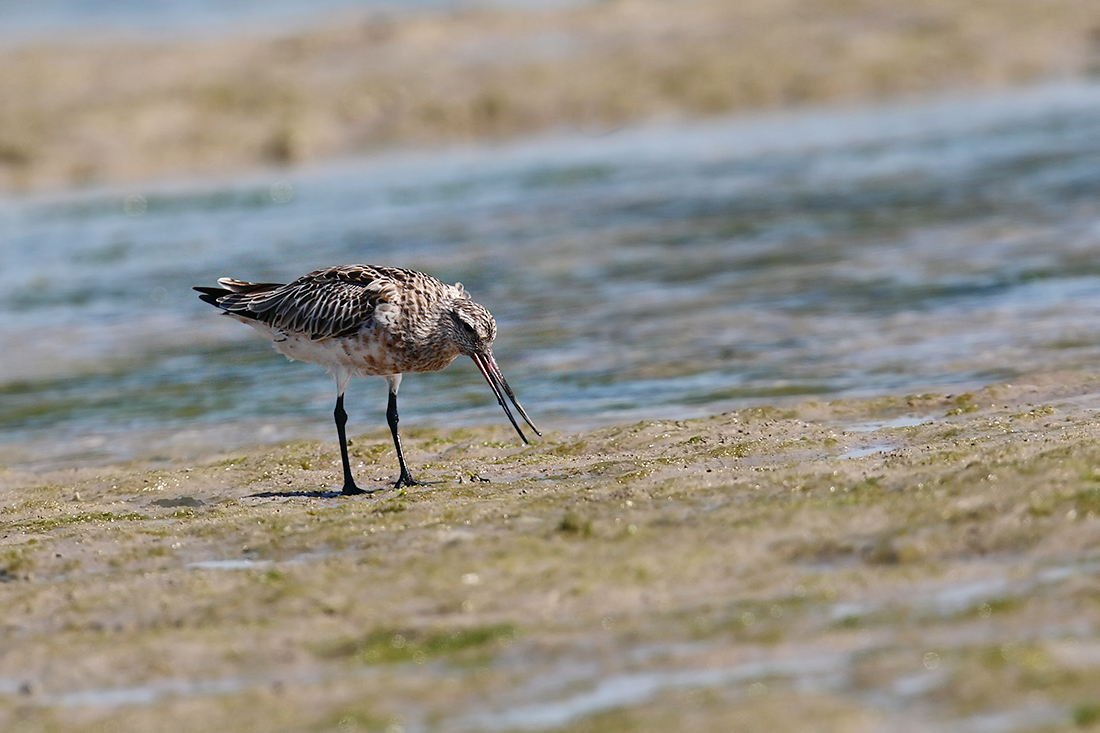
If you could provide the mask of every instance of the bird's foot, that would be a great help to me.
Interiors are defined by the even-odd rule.
[[[394,485],[393,489],[400,489],[405,487],[420,486],[427,486],[440,483],[441,482],[424,482],[414,479],[411,475],[406,472],[403,472]]]
[[[355,483],[345,483],[341,492],[344,495],[364,495],[372,492],[359,488]]]

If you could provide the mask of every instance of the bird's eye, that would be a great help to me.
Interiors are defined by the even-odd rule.
[[[477,334],[476,329],[470,324],[457,315],[452,313],[452,319],[461,329],[468,336],[476,338]]]

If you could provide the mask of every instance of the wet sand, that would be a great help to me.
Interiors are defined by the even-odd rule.
[[[353,439],[360,482],[379,493],[348,499],[327,492],[339,482],[338,453],[331,441],[230,453],[195,464],[140,464],[47,473],[0,472],[0,591],[4,609],[0,658],[0,728],[9,731],[277,730],[466,731],[561,729],[576,731],[903,730],[1060,730],[1100,723],[1100,426],[1100,381],[1088,374],[1049,374],[970,393],[784,403],[685,421],[642,422],[547,437],[525,448],[503,427],[408,433],[410,465],[433,486],[393,492],[393,450],[382,430]]]
[[[350,17],[328,27],[287,35],[172,40],[92,39],[0,46],[0,192],[28,191],[169,177],[216,175],[366,154],[383,149],[558,132],[600,134],[647,121],[691,118],[742,110],[879,100],[950,91],[984,90],[1092,74],[1100,68],[1099,19],[1093,0],[954,2],[942,0],[892,0],[753,2],[625,0],[588,7],[521,13],[479,11],[405,18]]]

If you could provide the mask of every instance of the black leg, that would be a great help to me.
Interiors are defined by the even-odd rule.
[[[398,432],[398,417],[396,392],[390,391],[386,416],[392,435],[400,466],[400,476],[393,488],[400,488],[404,486],[412,486],[423,485],[411,476],[406,464]]]
[[[357,486],[352,475],[348,453],[345,427],[347,420],[347,415],[343,406],[343,394],[341,393],[337,398],[334,414],[339,440],[344,478],[342,493],[346,495],[352,495],[368,493]]]

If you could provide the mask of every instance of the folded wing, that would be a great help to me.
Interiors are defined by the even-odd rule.
[[[220,288],[197,288],[203,300],[233,315],[262,322],[285,333],[303,334],[314,340],[353,335],[371,320],[379,303],[392,302],[397,297],[393,280],[376,268],[365,266],[342,266],[315,271],[287,284],[265,283],[249,283],[228,278],[219,279]]]

